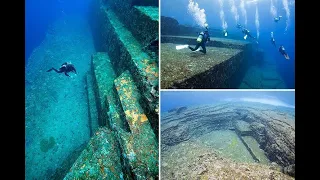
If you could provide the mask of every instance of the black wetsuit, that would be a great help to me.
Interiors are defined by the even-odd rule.
[[[287,56],[287,52],[286,54],[285,50],[283,46],[280,46],[279,49],[279,51],[282,55]]]
[[[208,31],[204,31],[203,36],[202,34],[203,38],[202,36],[202,41],[195,46],[195,48],[193,48],[189,46],[189,49],[193,50],[191,51],[196,51],[201,45],[202,49],[202,50],[199,51],[205,54],[206,54],[206,42],[209,41],[210,41],[210,37]],[[200,33],[199,34],[200,36]]]
[[[59,69],[59,70],[56,69],[52,67],[51,69],[47,70],[47,72],[49,72],[53,70],[58,73],[64,73],[65,75],[71,77],[67,74],[70,72],[75,72],[73,73],[77,74],[76,70],[73,64],[63,63]]]

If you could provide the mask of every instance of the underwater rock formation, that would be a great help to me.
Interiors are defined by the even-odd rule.
[[[177,20],[173,18],[169,17],[161,16],[161,36],[164,35],[179,35],[179,24]]]
[[[266,165],[255,163],[246,163],[236,162],[227,158],[225,158],[211,148],[205,148],[195,142],[184,142],[176,146],[172,150],[161,153],[161,177],[164,179],[219,179],[223,180],[236,179],[273,179],[292,180],[295,179],[285,174],[281,173],[277,167],[272,165]]]
[[[93,135],[86,149],[76,161],[65,179],[73,178],[94,179],[157,179],[159,171],[158,158],[158,108],[159,104],[158,79],[158,12],[157,1],[153,0],[141,2],[130,0],[97,0],[92,3],[91,20],[91,25],[95,39],[95,45],[99,51],[91,56],[91,70],[87,76],[87,81],[89,112],[91,123],[97,121],[99,125],[99,130],[95,131],[92,126]],[[92,96],[92,90],[94,94],[94,103]]]
[[[294,176],[295,166],[295,139],[294,110],[287,108],[283,109],[273,107],[275,106],[261,105],[254,103],[221,103],[214,105],[206,105],[193,107],[189,107],[181,113],[177,115],[176,111],[165,112],[161,117],[161,147],[162,153],[168,151],[182,143],[187,143],[199,138],[204,135],[219,130],[230,130],[236,133],[241,142],[255,161],[264,164],[269,165],[275,163],[281,167],[281,171],[291,176]],[[232,147],[236,142],[232,142]]]
[[[84,149],[78,158],[71,168],[69,172],[65,177],[64,180],[73,179],[123,179],[124,175],[122,171],[120,156],[120,151],[116,141],[115,134],[110,130],[104,127],[105,128],[99,128],[89,142],[85,150]]]
[[[250,58],[251,44],[244,41],[226,39],[224,38],[211,38],[211,41],[207,43],[206,47],[207,51],[206,55],[196,52],[191,52],[188,48],[184,49],[176,50],[176,45],[187,44],[191,45],[196,43],[195,42],[196,37],[188,36],[166,36],[161,36],[161,88],[166,89],[184,88],[185,89],[196,89],[227,88],[237,88],[240,84],[238,79],[242,79],[246,70],[248,67],[248,62]]]

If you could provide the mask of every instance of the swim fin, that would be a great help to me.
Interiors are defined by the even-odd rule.
[[[190,46],[188,45],[177,45],[176,48],[176,50],[185,49],[183,48],[188,48]]]
[[[288,55],[287,54],[283,56],[288,60],[290,59]]]

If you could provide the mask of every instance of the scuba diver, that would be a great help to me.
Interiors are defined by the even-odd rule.
[[[288,60],[289,60],[289,56],[288,55],[285,51],[285,49],[283,45],[280,45],[279,50],[280,53]]]
[[[237,26],[238,29],[241,29],[242,27],[242,25],[238,23]]]
[[[59,70],[56,69],[52,67],[51,69],[47,70],[47,72],[49,72],[53,70],[58,73],[64,73],[65,75],[71,77],[67,74],[70,72],[75,72],[73,73],[77,74],[76,70],[73,64],[65,62],[66,63],[64,63],[60,66]]]
[[[277,16],[279,17],[275,17],[274,20],[276,22],[277,22],[283,17],[281,16]]]
[[[271,42],[276,48],[275,38],[274,40],[273,32],[271,32]]]
[[[248,36],[253,39],[255,40],[256,44],[260,44],[259,43],[256,39],[256,37],[254,37],[251,35],[249,30],[245,28],[243,28],[242,31],[244,34],[244,39],[247,39]]]
[[[242,31],[244,34],[244,39],[247,39],[248,35],[250,38],[257,39],[251,35],[249,30],[245,28],[244,27]]]
[[[228,34],[227,30],[223,30],[223,35],[226,37]]]
[[[187,47],[192,51],[196,51],[201,45],[202,49],[202,50],[199,51],[205,54],[206,54],[206,47],[205,47],[207,42],[210,41],[210,37],[208,31],[208,25],[206,22],[205,25],[206,30],[204,32],[200,32],[198,37],[197,40],[197,46],[196,44],[195,48],[193,48],[190,46]]]

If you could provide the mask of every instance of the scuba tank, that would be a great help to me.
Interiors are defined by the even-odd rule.
[[[197,39],[197,42],[200,43],[201,43],[203,38],[204,34],[202,31],[200,34],[199,32],[199,35]]]

